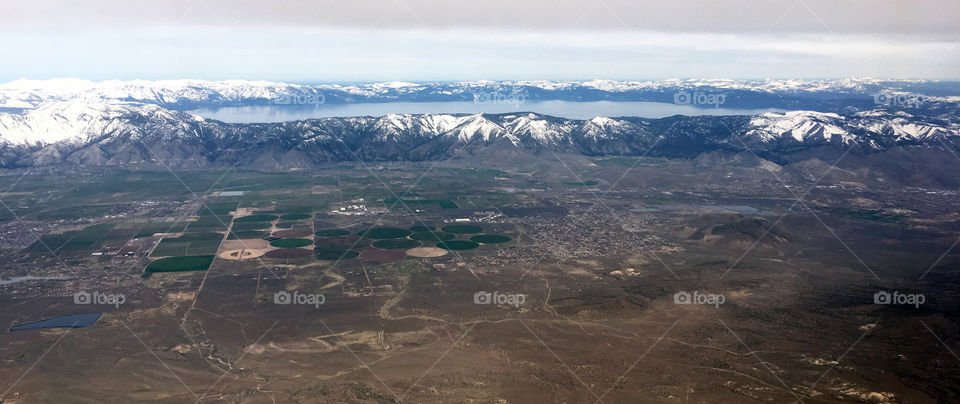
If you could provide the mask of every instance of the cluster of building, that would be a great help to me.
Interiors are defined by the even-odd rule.
[[[545,253],[558,260],[575,258],[631,254],[659,247],[665,244],[665,240],[656,236],[626,230],[626,228],[634,229],[638,227],[625,215],[615,217],[609,213],[592,210],[588,210],[563,217],[527,217],[516,219],[517,224],[523,227],[526,234],[533,239],[533,248],[528,253],[540,255]]]
[[[345,202],[331,211],[330,213],[338,215],[357,216],[363,216],[381,214],[387,210],[384,208],[369,208],[363,197],[357,199]]]

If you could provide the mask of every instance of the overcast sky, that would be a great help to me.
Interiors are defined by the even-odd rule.
[[[90,79],[233,78],[310,82],[473,80],[727,78],[829,78],[854,77],[960,79],[960,1],[952,0],[521,0],[353,0],[307,1],[187,0],[147,1],[127,0],[1,0],[0,5],[0,82],[23,78],[77,77]]]

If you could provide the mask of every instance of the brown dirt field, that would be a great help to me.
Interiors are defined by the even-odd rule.
[[[264,255],[266,249],[235,249],[233,250],[226,250],[220,253],[219,258],[230,260],[243,260],[257,258]]]
[[[263,255],[267,258],[280,259],[284,259],[303,258],[310,257],[313,253],[313,249],[295,248],[286,248],[284,249],[277,249],[266,252],[267,253]]]
[[[368,248],[360,249],[361,255],[359,256],[366,260],[383,263],[398,261],[404,259],[406,256],[403,251],[397,250],[385,250],[374,248]]]
[[[269,248],[269,242],[265,240],[259,239],[242,239],[240,240],[228,240],[223,242],[221,248],[225,250],[250,249],[265,249]]]
[[[309,236],[313,234],[310,230],[281,230],[272,233],[272,236],[276,237],[285,238],[298,238],[305,237]]]
[[[447,250],[435,247],[418,247],[406,251],[407,255],[419,258],[427,258],[440,257],[445,255],[449,252]]]
[[[175,292],[167,294],[167,298],[172,301],[192,301],[196,296],[196,292]]]

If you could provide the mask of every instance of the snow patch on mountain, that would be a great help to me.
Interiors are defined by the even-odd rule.
[[[875,114],[857,114],[858,117],[867,118],[860,121],[860,126],[869,131],[894,140],[898,142],[906,141],[941,140],[950,137],[960,136],[960,124],[943,122],[931,123],[907,114],[903,113],[893,116],[882,116],[879,120]]]
[[[505,133],[502,127],[486,118],[482,113],[462,117],[455,128],[445,135],[454,137],[461,142],[465,143],[476,140],[480,140],[487,142]]]
[[[611,139],[633,130],[632,124],[626,121],[613,119],[608,117],[597,117],[585,122],[581,127],[584,137],[591,139],[595,142],[601,139]]]
[[[20,113],[0,113],[0,144],[16,146],[41,146],[64,142],[85,143],[101,140],[105,136],[124,134],[136,137],[141,133],[142,125],[149,125],[166,128],[166,136],[196,135],[193,123],[203,123],[204,119],[195,115],[169,110],[156,105],[127,102],[102,102],[94,103],[78,100],[71,101],[43,103],[40,107]]]
[[[457,126],[461,121],[453,115],[439,114],[411,115],[407,114],[388,114],[376,120],[374,127],[378,140],[397,139],[405,135],[416,136],[421,136],[431,138],[451,130]]]
[[[91,137],[108,131],[111,125],[115,124],[116,120],[127,112],[126,106],[101,103],[93,104],[80,101],[57,103],[46,103],[41,107],[22,114],[0,113],[0,142],[12,145],[43,145],[66,141],[86,141]]]
[[[556,145],[570,141],[569,140],[572,128],[567,124],[560,124],[549,121],[538,115],[530,113],[523,115],[513,115],[505,116],[503,126],[507,131],[520,139],[529,140],[544,145]]]
[[[857,137],[843,129],[844,119],[837,114],[808,111],[790,111],[781,113],[777,112],[761,114],[752,118],[749,123],[750,129],[746,136],[758,138],[762,142],[771,142],[789,138],[801,143],[816,140],[830,141],[837,135],[845,145]]]

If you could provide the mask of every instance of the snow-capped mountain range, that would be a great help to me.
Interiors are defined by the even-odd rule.
[[[254,124],[230,124],[146,103],[78,99],[45,103],[21,113],[0,113],[0,168],[69,164],[88,165],[126,165],[160,160],[166,164],[189,166],[231,165],[236,163],[261,168],[306,167],[341,161],[412,161],[444,159],[476,153],[490,147],[507,148],[535,153],[545,151],[591,155],[644,155],[672,157],[694,157],[705,152],[754,150],[759,153],[784,154],[819,148],[852,149],[855,153],[868,154],[896,148],[913,147],[956,148],[960,135],[959,122],[898,111],[869,110],[842,114],[808,111],[795,111],[748,116],[677,116],[659,119],[597,117],[589,120],[568,119],[529,113],[454,115],[449,114],[389,115],[378,117],[326,118],[291,122]]]
[[[960,136],[960,124],[940,119],[929,119],[904,112],[889,113],[877,111],[867,111],[846,115],[805,111],[791,111],[783,113],[765,113],[751,118],[743,136],[752,141],[767,144],[775,142],[792,142],[809,145],[820,143],[839,143],[844,145],[857,144],[867,149],[880,149],[895,144],[937,142]]]
[[[18,80],[0,85],[0,108],[23,110],[35,108],[46,102],[76,100],[91,102],[129,101],[154,104],[174,109],[242,105],[388,102],[393,101],[469,101],[494,98],[521,98],[525,101],[550,100],[581,101],[639,101],[674,102],[677,93],[694,92],[723,95],[727,104],[733,107],[748,108],[758,107],[831,111],[852,105],[861,108],[876,108],[876,96],[899,95],[922,98],[928,106],[960,103],[960,83],[928,81],[887,81],[872,79],[814,80],[703,80],[699,79],[647,81],[488,81],[420,83],[392,82],[349,85],[335,84],[304,85],[265,81],[144,80],[95,82],[78,79],[52,79],[48,80]]]
[[[70,165],[112,165],[163,164],[188,167],[240,165],[264,169],[302,168],[343,161],[415,161],[445,159],[481,154],[488,150],[538,153],[545,152],[590,155],[642,155],[689,158],[717,151],[742,152],[746,149],[782,160],[809,150],[849,150],[866,156],[892,150],[936,149],[956,154],[960,140],[960,83],[919,81],[839,80],[804,81],[792,80],[737,81],[729,80],[679,80],[623,82],[614,81],[409,83],[397,82],[354,85],[306,85],[259,81],[209,81],[193,80],[92,82],[73,78],[37,81],[21,80],[0,85],[0,168]],[[523,112],[500,114],[434,114],[312,119],[277,123],[237,124],[202,118],[187,111],[197,106],[251,105],[262,103],[423,101],[428,100],[467,100],[499,94],[522,94],[526,99],[599,100],[648,100],[672,102],[678,92],[722,94],[744,105],[753,102],[762,107],[779,106],[788,111],[748,116],[675,116],[666,118],[598,117],[581,120]],[[876,90],[895,100],[876,98]]]

